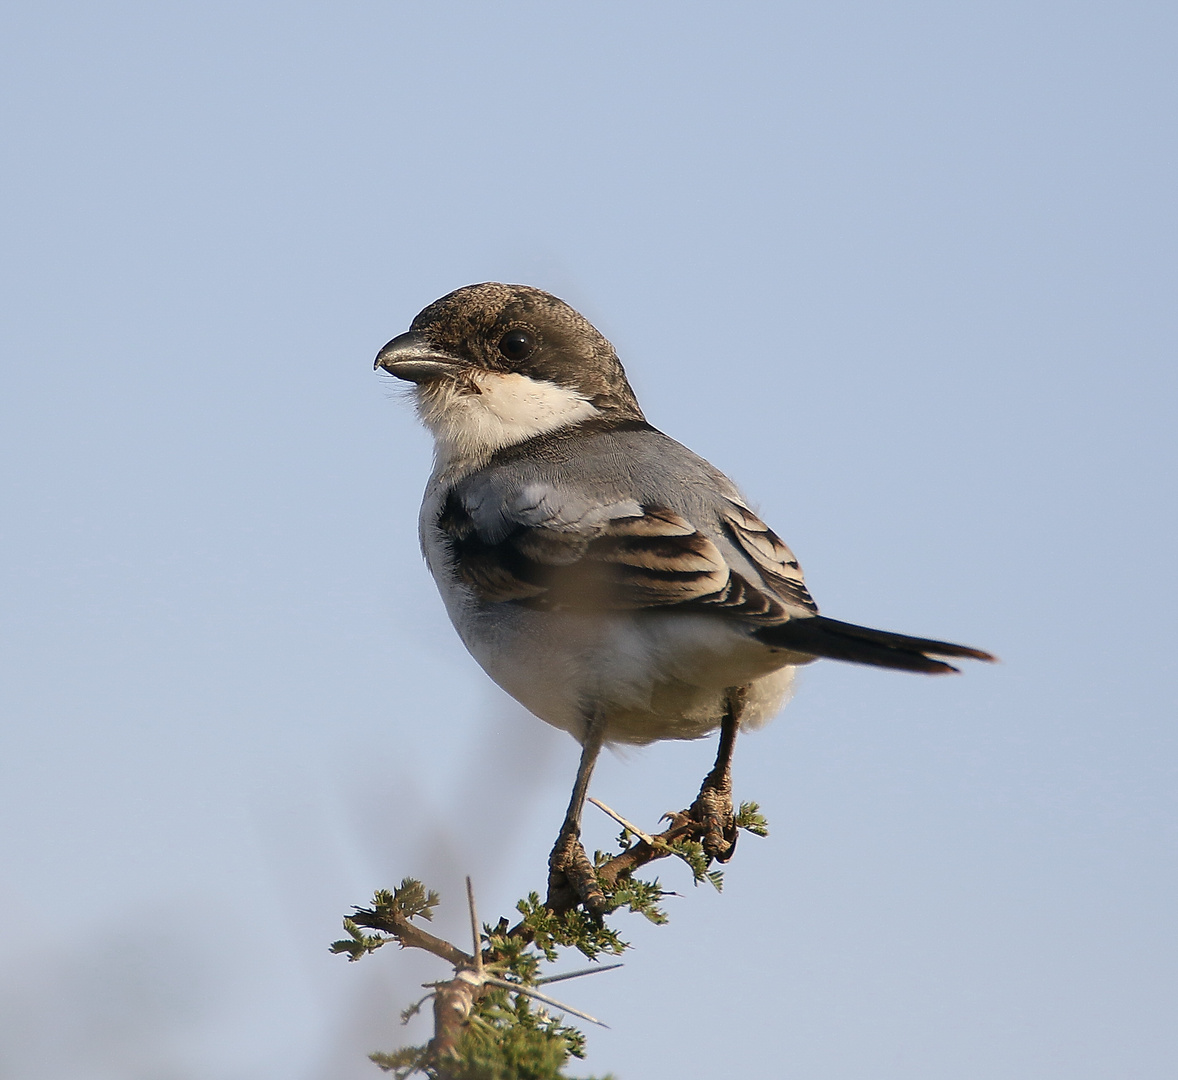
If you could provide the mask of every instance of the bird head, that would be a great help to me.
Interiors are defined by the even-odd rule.
[[[414,319],[409,330],[388,342],[377,355],[375,368],[414,384],[419,412],[438,440],[439,450],[453,451],[462,443],[466,452],[488,451],[600,415],[619,420],[641,420],[643,415],[611,343],[583,317],[556,296],[528,286],[485,283],[457,289],[424,308]]]

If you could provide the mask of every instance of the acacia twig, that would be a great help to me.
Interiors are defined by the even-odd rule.
[[[423,949],[441,958],[456,967],[474,966],[474,958],[450,943],[424,930],[410,921],[408,917],[396,912],[383,912],[372,909],[356,908],[350,919],[359,926],[384,932],[395,938],[402,947]]]
[[[409,1066],[427,1069],[440,1080],[447,1080],[457,1074],[461,1043],[478,1001],[493,989],[520,994],[596,1024],[605,1025],[595,1017],[560,1002],[534,988],[540,985],[621,966],[617,964],[592,968],[519,982],[498,976],[511,970],[511,958],[537,938],[532,914],[511,928],[502,919],[489,944],[484,946],[471,880],[466,878],[473,952],[469,953],[421,928],[411,919],[429,915],[423,906],[399,911],[379,894],[374,908],[357,908],[349,920],[357,926],[381,932],[404,948],[417,948],[435,955],[454,967],[452,979],[426,984],[433,998],[434,1032],[427,1045],[412,1052],[408,1066],[404,1057],[387,1066],[400,1070]],[[638,841],[592,870],[606,895],[616,893],[624,879],[643,866],[672,855],[684,858],[683,841],[701,841],[709,827],[689,810],[664,815],[668,827],[656,834],[648,834],[595,798],[590,800],[618,823]],[[558,895],[552,895],[537,909],[558,917],[574,911],[582,903],[572,889],[562,889]],[[365,952],[382,942],[356,935]],[[343,941],[335,951],[353,951]],[[699,881],[700,873],[688,859]]]

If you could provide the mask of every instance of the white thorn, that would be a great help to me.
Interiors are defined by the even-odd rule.
[[[617,963],[608,965],[598,965],[566,973],[553,975],[534,980],[532,985],[541,985],[575,978],[587,975],[616,969],[622,967],[624,963]]]
[[[537,1000],[568,1013],[608,1029],[608,1025],[591,1015],[567,1005],[549,996],[522,985],[491,977],[487,977],[486,982],[490,984]]]
[[[481,946],[480,928],[471,878],[467,875],[466,880],[473,944],[473,955],[476,973],[482,978],[483,972],[483,960]]]
[[[589,797],[588,800],[620,824],[628,831],[638,837],[652,847],[658,847],[660,842],[634,825],[601,801],[593,797]]]

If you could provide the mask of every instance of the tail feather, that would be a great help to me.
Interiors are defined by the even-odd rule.
[[[921,638],[868,628],[819,616],[793,618],[787,622],[761,628],[754,635],[767,644],[815,656],[896,669],[936,674],[956,672],[957,668],[933,657],[961,657],[989,661],[995,660],[994,656],[981,650],[936,640]]]

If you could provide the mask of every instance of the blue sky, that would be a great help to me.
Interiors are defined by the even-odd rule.
[[[827,615],[994,649],[1003,665],[940,681],[824,663],[808,668],[782,717],[738,746],[736,794],[763,803],[773,835],[743,840],[722,897],[698,890],[669,866],[671,925],[625,927],[637,946],[623,970],[568,986],[568,999],[607,1020],[580,1072],[652,1079],[715,1075],[952,1080],[1170,1078],[1175,1062],[1175,624],[1175,9],[1167,4],[309,4],[89,4],[11,2],[0,16],[0,275],[0,499],[0,808],[0,1073],[15,1080],[345,1079],[379,1075],[363,1055],[404,1040],[395,1015],[439,969],[429,958],[384,953],[353,967],[325,951],[349,906],[412,873],[444,892],[443,931],[462,934],[461,876],[472,872],[488,920],[540,885],[578,750],[505,699],[460,648],[417,553],[415,517],[430,450],[405,401],[371,372],[373,354],[435,296],[475,280],[525,281],[564,296],[612,338],[651,420],[731,474],[794,548]],[[690,800],[713,750],[675,743],[603,759],[594,793],[640,823]],[[590,818],[587,839],[604,846],[615,830]]]

